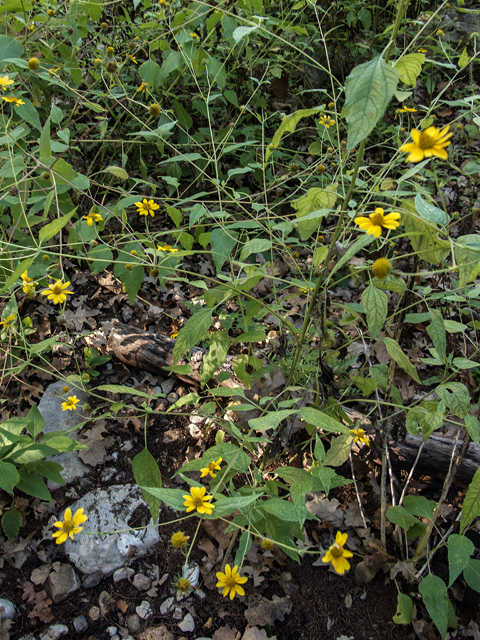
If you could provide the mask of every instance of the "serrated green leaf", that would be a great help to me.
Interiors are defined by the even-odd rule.
[[[337,196],[336,190],[338,185],[335,183],[325,189],[317,187],[313,187],[308,190],[305,196],[300,197],[295,201],[291,202],[291,206],[297,211],[298,228],[301,239],[305,241],[314,233],[318,230],[319,224],[321,219],[330,213],[336,202]]]
[[[398,366],[402,368],[409,375],[416,381],[420,384],[420,381],[417,370],[411,363],[408,358],[403,352],[399,344],[394,340],[385,336],[382,340],[385,344],[388,354],[394,359]]]
[[[212,256],[218,273],[220,272],[223,266],[232,253],[237,243],[238,233],[231,231],[227,231],[221,227],[213,229],[210,235],[210,242],[212,250]]]
[[[230,345],[230,340],[227,331],[218,331],[210,336],[210,345],[208,353],[205,356],[202,363],[201,384],[202,386],[207,383],[215,372],[217,370],[225,363],[226,356]]]
[[[23,468],[19,470],[20,480],[17,484],[17,488],[28,495],[47,501],[52,501],[52,497],[44,481],[34,473],[29,473]]]
[[[348,125],[347,148],[351,150],[368,136],[383,115],[397,87],[400,73],[394,68],[389,66],[380,56],[373,60],[355,67],[345,81],[345,103],[341,114],[346,118]]]
[[[413,614],[413,602],[411,598],[406,594],[398,593],[397,600],[397,608],[396,613],[392,618],[395,624],[410,624],[412,620]]]
[[[299,410],[294,411],[297,413],[308,423],[327,432],[349,434],[350,432],[348,428],[342,423],[323,412],[313,407],[304,407]]]
[[[297,522],[298,520],[297,512],[293,503],[287,500],[279,498],[271,498],[261,504],[266,513],[270,514],[289,522]]]
[[[256,502],[263,492],[245,496],[236,496],[229,499],[221,494],[217,494],[217,499],[215,503],[215,509],[209,518],[213,519],[221,517],[224,518],[232,514],[237,510],[242,509]]]
[[[282,138],[285,133],[293,133],[295,130],[300,120],[304,118],[318,113],[321,109],[321,106],[316,108],[299,110],[283,118],[281,124],[275,133],[272,139],[272,143],[266,148],[265,161],[267,162],[274,149],[278,147]]]
[[[427,329],[427,331],[432,341],[438,356],[442,363],[445,363],[446,357],[446,333],[444,320],[441,312],[437,309],[430,309],[431,322]]]
[[[272,246],[272,241],[268,239],[257,238],[247,242],[243,247],[241,251],[239,261],[244,262],[250,255],[264,252],[270,250]]]
[[[441,399],[454,414],[460,418],[464,418],[469,413],[470,407],[470,396],[468,390],[464,384],[456,382],[447,382],[436,387],[435,391]]]
[[[372,284],[379,289],[383,289],[399,293],[403,292],[407,290],[407,285],[401,277],[390,274],[385,277],[386,278],[380,279],[376,277],[372,278]]]
[[[299,558],[292,531],[291,524],[286,521],[271,514],[267,513],[265,515],[265,523],[268,534],[281,548],[288,556],[298,562]]]
[[[316,249],[316,250],[313,257],[313,264],[315,268],[316,268],[324,262],[328,255],[329,249],[327,246],[323,246]]]
[[[287,418],[295,412],[294,410],[281,410],[267,413],[266,415],[261,417],[249,420],[249,424],[250,428],[256,431],[262,431],[276,428],[283,420]]]
[[[458,61],[458,65],[461,69],[465,67],[469,64],[470,58],[470,57],[467,51],[467,47],[465,47],[462,52],[462,53],[459,57]]]
[[[187,490],[164,488],[140,486],[142,493],[146,492],[156,498],[157,498],[166,505],[178,511],[183,512],[187,510],[184,504],[185,500],[183,496],[188,494]]]
[[[113,260],[113,255],[112,251],[108,245],[102,244],[97,245],[99,246],[94,247],[90,250],[87,257],[93,261],[88,264],[93,274],[97,274],[108,268]]]
[[[467,526],[478,516],[480,515],[480,468],[477,469],[471,482],[468,488],[467,493],[464,499],[460,527],[460,533],[462,534]]]
[[[367,234],[365,233],[357,238],[357,240],[349,247],[345,253],[341,258],[335,265],[330,273],[330,277],[336,272],[340,269],[346,264],[361,250],[373,242],[375,238],[372,234]]]
[[[402,506],[392,506],[387,509],[386,515],[388,519],[391,523],[400,526],[406,533],[409,528],[421,522]]]
[[[47,242],[52,238],[64,228],[71,218],[76,212],[76,208],[66,215],[56,219],[44,226],[40,231],[38,237],[41,242]]]
[[[3,531],[9,540],[13,540],[18,535],[22,521],[22,517],[19,511],[12,505],[4,514],[1,521]]]
[[[61,474],[61,472],[63,469],[62,465],[56,462],[45,460],[40,460],[33,465],[35,466],[28,466],[26,470],[30,473],[34,473],[38,475],[41,475],[50,480],[62,486],[66,484]]]
[[[473,543],[471,540],[464,536],[456,534],[451,534],[448,539],[447,545],[448,551],[449,572],[450,580],[448,585],[449,588],[468,564],[475,548]]]
[[[448,605],[449,601],[448,597],[447,588],[443,580],[437,576],[431,574],[423,578],[419,585],[419,590],[423,598],[424,602],[429,614],[444,640],[448,625]]]
[[[7,59],[20,58],[24,52],[24,48],[20,41],[20,39],[4,35],[0,35],[0,62]],[[21,12],[23,13],[24,9],[22,7]]]
[[[354,436],[349,433],[345,433],[331,440],[331,445],[326,454],[324,465],[335,467],[342,465],[348,459],[350,452],[351,444],[353,440]]]
[[[213,309],[202,309],[192,315],[185,324],[178,334],[176,343],[173,350],[173,363],[176,364],[185,354],[189,349],[196,345],[211,326]]]
[[[145,273],[144,268],[140,265],[131,266],[128,270],[125,265],[118,277],[125,287],[130,302],[132,305],[142,285]]]
[[[398,72],[402,82],[415,88],[417,79],[422,69],[422,64],[426,61],[426,56],[422,53],[413,53],[402,56],[399,60],[397,60],[394,67]]]
[[[157,463],[146,447],[140,453],[136,455],[132,461],[132,469],[135,480],[138,485],[148,485],[149,487],[162,488],[162,477]],[[161,500],[145,490],[141,490],[147,504],[154,523],[157,524],[161,504]]]
[[[367,323],[372,339],[376,337],[384,324],[387,316],[388,306],[388,300],[386,294],[381,291],[371,284],[362,292],[362,305],[366,314]]]

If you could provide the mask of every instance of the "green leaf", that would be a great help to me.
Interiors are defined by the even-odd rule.
[[[211,232],[210,241],[212,251],[212,255],[218,274],[221,270],[221,269],[232,253],[237,243],[238,233],[230,231],[228,232],[221,227],[215,229]]]
[[[452,365],[457,368],[462,370],[471,369],[475,369],[479,366],[477,362],[464,358],[453,358]]]
[[[469,413],[470,407],[470,396],[468,390],[464,384],[457,382],[447,382],[436,387],[435,391],[441,399],[454,414],[460,418],[464,418]]]
[[[291,524],[286,521],[271,514],[267,513],[265,515],[265,523],[268,534],[281,548],[288,556],[298,562],[299,558],[296,545],[293,536]]]
[[[194,392],[191,392],[180,398],[174,403],[168,407],[167,412],[170,412],[183,406],[187,404],[195,405],[200,401],[201,397],[200,395]]]
[[[34,473],[38,475],[41,475],[50,480],[62,486],[66,484],[63,478],[60,473],[63,469],[62,465],[56,462],[45,460],[41,460],[32,465],[27,467],[27,471],[30,473]],[[85,447],[86,449],[89,447]]]
[[[410,362],[407,356],[403,352],[399,344],[394,340],[385,336],[382,340],[385,344],[388,353],[402,369],[416,381],[420,384],[420,380],[416,369]]]
[[[392,618],[395,624],[410,624],[412,620],[413,614],[413,602],[411,598],[407,595],[399,592],[397,598],[397,608],[396,613]]]
[[[359,236],[355,242],[350,246],[340,260],[336,263],[334,267],[330,273],[330,277],[337,271],[350,261],[358,252],[374,241],[374,236],[370,234],[364,234]]]
[[[126,180],[130,177],[129,176],[126,170],[121,167],[115,166],[116,165],[111,165],[106,168],[103,172],[107,172],[122,180]]]
[[[24,52],[24,48],[19,39],[12,37],[4,35],[0,35],[0,63],[4,60],[15,58],[20,58]],[[5,5],[3,5],[3,11],[4,9]],[[23,9],[20,10],[23,12]]]
[[[376,337],[383,326],[387,316],[388,306],[388,299],[385,293],[384,293],[371,284],[362,292],[362,305],[366,314],[367,323],[372,339]]]
[[[160,70],[160,66],[155,61],[150,58],[138,68],[138,70],[140,77],[143,82],[147,82],[150,86],[150,89],[154,90],[156,88],[159,78]]]
[[[391,291],[399,293],[403,292],[407,290],[407,286],[404,280],[400,277],[392,274],[388,274],[385,278],[381,279],[377,278],[376,277],[372,278],[372,284],[377,288]]]
[[[226,356],[230,345],[230,340],[227,331],[218,331],[211,335],[209,351],[204,358],[202,363],[201,386],[205,385],[216,371],[225,363]]]
[[[276,428],[283,420],[287,418],[294,413],[297,413],[293,410],[281,410],[277,411],[269,412],[264,416],[258,418],[250,419],[249,424],[250,428],[256,431],[262,431]]]
[[[193,124],[193,120],[190,115],[182,105],[177,101],[174,102],[174,107],[178,120],[180,126],[187,131],[191,128]],[[194,159],[197,159],[202,156],[199,154],[193,154],[199,157]]]
[[[42,128],[41,122],[38,113],[36,109],[30,100],[26,96],[22,96],[22,99],[25,104],[19,106],[15,108],[16,113],[27,122],[35,127],[39,131],[41,132]]]
[[[350,151],[367,137],[382,117],[397,87],[399,76],[398,71],[386,64],[381,56],[355,67],[345,81],[345,103],[341,114],[346,118],[348,125],[347,147]]]
[[[90,250],[88,254],[88,258],[93,261],[89,265],[91,270],[93,274],[97,274],[108,268],[113,260],[113,254],[109,246],[102,244],[97,245],[99,246],[94,247]]]
[[[183,496],[189,493],[187,490],[140,486],[142,493],[146,492],[159,499],[166,505],[180,512],[185,512],[186,508],[184,504],[185,500]]]
[[[29,473],[24,469],[20,469],[19,472],[20,476],[20,480],[17,485],[17,488],[28,495],[47,501],[52,501],[52,497],[44,481],[34,473]]]
[[[444,320],[441,312],[437,309],[431,309],[430,312],[431,320],[431,324],[427,327],[427,331],[432,341],[438,356],[441,360],[445,364],[446,356],[446,333]]]
[[[176,343],[174,347],[172,356],[174,365],[182,358],[189,349],[196,345],[211,326],[213,309],[201,309],[193,314],[187,321],[180,331],[177,337]]]
[[[28,431],[32,436],[35,441],[37,436],[41,434],[43,430],[45,425],[45,421],[43,417],[39,411],[37,405],[33,405],[28,414],[29,422],[26,427]]]
[[[465,427],[469,435],[476,445],[478,445],[480,441],[480,424],[478,420],[474,415],[468,414],[464,418]]]
[[[130,302],[132,305],[140,289],[145,275],[144,268],[140,265],[133,265],[129,271],[125,265],[119,277],[125,287]]]
[[[298,522],[298,517],[297,512],[293,503],[287,500],[279,498],[271,498],[261,504],[265,512],[287,521],[292,522]]]
[[[250,343],[261,342],[266,340],[266,334],[264,329],[257,329],[259,330],[254,330],[243,333],[234,338],[232,344],[241,343]]]
[[[304,420],[310,424],[327,432],[349,434],[350,430],[342,423],[323,412],[313,407],[304,407],[299,410],[293,411],[299,414]]]
[[[264,252],[270,250],[272,246],[272,241],[267,239],[257,238],[247,242],[243,247],[241,251],[239,261],[244,262],[250,255]]]
[[[449,582],[448,587],[452,586],[453,583],[458,577],[468,564],[475,548],[473,542],[468,538],[464,536],[456,534],[451,534],[448,539],[447,543],[450,581]]]
[[[258,499],[263,492],[245,496],[236,496],[229,499],[221,494],[217,494],[217,499],[215,503],[215,508],[210,517],[212,519],[221,517],[224,518],[230,515],[235,511],[246,507],[258,500]]]
[[[100,385],[95,389],[102,391],[107,391],[112,393],[127,394],[134,396],[139,396],[149,398],[151,399],[151,395],[147,393],[128,386],[120,385],[109,384],[107,385]]]
[[[33,262],[32,258],[27,258],[20,263],[15,269],[11,275],[6,281],[1,290],[2,291],[10,289],[13,284],[17,281],[22,273],[30,267]]]
[[[176,472],[176,475],[181,472],[201,471],[200,469],[207,467],[210,462],[216,461],[221,457],[223,462],[229,465],[231,464],[233,469],[246,473],[248,470],[250,462],[248,455],[239,448],[231,443],[219,443],[207,450],[201,458],[193,460],[182,466],[181,470]]]
[[[468,488],[467,493],[463,502],[463,506],[460,527],[460,534],[462,534],[467,526],[480,514],[480,468],[478,468],[475,473],[473,478]]]
[[[415,88],[417,79],[422,69],[422,64],[426,61],[426,56],[422,53],[413,53],[402,56],[395,64],[394,67],[398,72],[402,82]]]
[[[296,217],[298,221],[298,227],[300,236],[303,241],[307,240],[314,233],[318,230],[321,219],[330,213],[336,202],[337,196],[336,190],[337,186],[335,183],[325,189],[314,187],[308,189],[306,195],[299,198],[295,201],[291,202],[291,206],[297,211]]]
[[[343,477],[339,475],[331,468],[322,466],[323,467],[312,467],[311,474],[314,480],[313,491],[322,491],[328,496],[330,490],[341,486],[345,486],[352,483],[352,480]],[[326,460],[322,463],[325,464]]]
[[[40,159],[43,163],[50,165],[51,151],[50,136],[51,138],[50,129],[50,116],[46,121],[42,130],[39,141]]]
[[[242,26],[236,28],[233,33],[232,36],[236,44],[237,44],[244,38],[254,32],[259,28],[255,26],[251,27]]]
[[[336,467],[342,465],[348,459],[350,452],[351,444],[353,440],[354,436],[349,433],[347,433],[332,439],[330,449],[327,451],[324,465]]]
[[[439,253],[447,255],[450,250],[450,242],[447,240],[442,240],[438,238],[436,226],[420,218],[417,213],[414,202],[410,201],[403,201],[401,215],[401,223],[404,227],[406,235],[408,236],[413,248],[414,252],[418,254],[421,260],[424,260],[432,264],[438,264],[440,260]]]
[[[8,454],[8,459],[14,462],[18,465],[32,463],[42,459],[49,455],[56,454],[55,450],[47,445],[32,443],[18,443],[13,450]]]
[[[267,162],[274,149],[278,147],[282,138],[285,133],[293,133],[301,119],[318,113],[321,109],[321,107],[299,110],[283,118],[280,126],[275,133],[272,139],[272,143],[266,148],[265,161]]]
[[[16,486],[20,479],[20,476],[15,465],[0,460],[0,488],[9,494],[13,494],[13,488]]]
[[[458,237],[455,243],[455,258],[459,273],[460,286],[462,287],[475,279],[480,272],[480,243],[478,235],[471,234]]]
[[[387,509],[386,515],[388,519],[391,523],[400,526],[406,533],[409,528],[421,522],[409,512],[405,507],[401,506],[392,506]]]
[[[419,496],[407,495],[404,499],[403,504],[404,508],[410,513],[415,516],[432,520],[434,510],[436,505],[435,501],[429,500],[423,496]]]
[[[316,249],[316,250],[313,257],[313,264],[315,268],[316,268],[324,262],[328,255],[329,250],[328,246],[323,246]]]
[[[151,487],[161,488],[162,484],[162,477],[157,463],[146,447],[143,451],[136,455],[132,461],[132,468],[135,480],[138,485],[147,485]],[[148,505],[150,513],[155,524],[157,524],[161,504],[161,500],[146,491],[142,490],[143,496]]]
[[[1,522],[3,531],[9,540],[13,540],[18,535],[22,521],[22,517],[19,511],[12,505],[9,510],[5,512],[2,518]]]
[[[459,57],[458,61],[458,65],[461,69],[465,67],[469,64],[470,58],[470,57],[467,51],[467,47],[465,47],[462,52],[462,53]]]
[[[447,224],[448,220],[446,213],[442,210],[435,206],[427,202],[422,198],[421,194],[417,194],[415,198],[415,206],[418,213],[424,220],[443,226]]]
[[[424,602],[429,614],[440,633],[443,639],[445,638],[448,624],[448,605],[449,601],[447,591],[447,587],[442,579],[431,574],[423,579],[419,585],[419,590],[423,598]]]
[[[470,558],[468,565],[464,569],[463,576],[468,586],[475,590],[475,591],[480,592],[480,560],[472,558]]]
[[[66,215],[56,219],[44,226],[40,231],[38,235],[40,242],[47,242],[52,238],[64,228],[71,218],[76,212],[76,208]]]

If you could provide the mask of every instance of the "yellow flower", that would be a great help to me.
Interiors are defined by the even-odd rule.
[[[51,10],[48,10],[47,15],[50,17],[54,17],[55,15],[55,11],[53,9],[49,9]]]
[[[136,202],[134,206],[137,206],[139,215],[143,215],[147,216],[150,214],[153,218],[155,214],[155,210],[160,209],[159,205],[155,203],[153,199],[148,200],[144,197],[143,201]]]
[[[161,112],[161,109],[159,105],[155,103],[152,103],[149,107],[148,112],[150,116],[155,117],[159,116]]]
[[[67,410],[72,411],[76,409],[76,405],[81,401],[75,396],[69,396],[66,401],[61,404],[62,408],[62,412]]]
[[[4,319],[6,320],[0,321],[0,325],[2,325],[4,329],[8,328],[14,325],[13,324],[13,323],[16,317],[16,314],[11,314]]]
[[[331,563],[334,569],[338,574],[342,575],[350,569],[350,565],[346,558],[353,557],[353,554],[343,548],[347,540],[348,536],[345,532],[343,535],[339,530],[336,535],[336,539],[335,544],[331,545],[326,555],[322,558],[322,562]]]
[[[323,173],[325,170],[325,166],[322,164],[321,164],[317,166],[317,170],[319,173]]]
[[[109,73],[114,73],[118,70],[118,66],[116,62],[117,61],[112,60],[110,61],[108,61],[105,67],[106,71]]]
[[[366,230],[367,234],[372,234],[376,239],[380,236],[383,228],[395,230],[399,225],[400,214],[396,212],[392,212],[385,215],[383,208],[377,207],[374,213],[370,214],[369,218],[363,217],[355,218],[354,222],[363,230]]]
[[[48,72],[51,77],[54,77],[59,69],[60,68],[49,68]]]
[[[68,386],[64,386],[62,389],[63,394],[64,393],[68,393],[70,390]]]
[[[11,85],[14,84],[14,80],[10,79],[7,75],[3,76],[0,76],[0,87],[4,92],[6,89],[6,87]]]
[[[22,287],[23,292],[30,298],[33,298],[33,293],[35,292],[36,284],[29,283],[25,283]]]
[[[363,429],[360,428],[356,430],[350,430],[350,433],[355,436],[354,439],[353,443],[360,442],[365,445],[369,446],[369,441],[368,436],[367,438]]]
[[[79,525],[84,523],[89,517],[83,514],[84,510],[83,508],[78,509],[72,519],[72,513],[70,508],[67,508],[64,514],[64,521],[56,521],[53,525],[61,530],[52,534],[52,538],[56,538],[56,544],[63,544],[69,536],[74,541],[74,534],[78,533],[84,528]]]
[[[187,508],[187,513],[196,510],[201,514],[205,514],[210,515],[215,506],[208,503],[214,497],[206,494],[206,487],[197,488],[199,487],[191,487],[190,494],[182,495],[185,500],[184,504]]]
[[[33,281],[28,275],[28,270],[27,270],[23,272],[20,277],[21,278],[23,282],[28,283],[34,282]]]
[[[320,119],[319,123],[327,128],[329,128],[335,124],[335,120],[334,120],[328,116],[321,116]]]
[[[167,252],[172,252],[170,253],[178,252],[178,249],[173,248],[169,245],[160,246],[162,245],[160,245],[156,247],[158,251]]]
[[[225,598],[230,592],[230,599],[233,599],[237,593],[241,596],[245,596],[245,590],[239,585],[246,583],[248,578],[246,577],[241,577],[238,571],[238,566],[235,566],[232,570],[228,563],[225,567],[225,573],[219,572],[216,575],[218,579],[216,586],[224,589],[222,594]]]
[[[209,475],[213,478],[217,477],[216,470],[220,471],[221,470],[220,463],[222,462],[222,458],[220,457],[216,462],[214,461],[210,462],[207,467],[201,469],[201,478],[205,477],[205,476]]]
[[[42,295],[47,295],[48,299],[52,300],[54,304],[58,304],[63,303],[67,299],[67,295],[73,295],[73,291],[69,291],[68,288],[70,286],[70,282],[62,283],[62,280],[57,280],[57,282],[48,286],[48,289],[41,291]]]
[[[261,545],[263,549],[268,551],[272,549],[274,546],[274,541],[268,538],[266,538],[262,541]]]
[[[101,64],[101,59],[99,58],[95,58],[93,62],[95,66],[97,66]]]
[[[185,547],[189,539],[189,536],[185,536],[182,532],[178,531],[172,535],[170,541],[171,545],[175,548],[181,548]]]
[[[335,103],[333,102],[328,103],[328,108],[333,108],[335,105]]]
[[[382,279],[386,278],[389,274],[391,270],[391,264],[388,259],[383,257],[376,260],[373,265],[372,270],[376,278]]]
[[[138,64],[138,63],[136,59],[133,55],[127,53],[126,56],[128,58],[133,62],[136,64]]]
[[[421,53],[427,53],[427,50],[423,48],[419,48],[417,51]]]
[[[89,211],[91,212],[87,216],[83,216],[83,219],[87,221],[88,226],[93,226],[93,223],[103,221],[103,219],[101,215],[100,214],[93,211]]]
[[[175,339],[178,336],[179,332],[180,331],[175,331],[171,333],[170,336],[171,339]]]
[[[176,581],[175,586],[177,591],[181,593],[187,593],[192,589],[192,585],[190,581],[186,578],[181,577]]]
[[[136,91],[137,93],[139,92],[143,92],[144,94],[149,87],[150,86],[148,82],[142,82],[141,84]]]
[[[2,99],[7,102],[9,103],[13,103],[16,106],[24,105],[25,104],[21,99],[14,97],[3,97],[2,95]]]
[[[106,48],[106,52],[109,56],[113,54],[114,50],[114,48],[110,46]]]
[[[34,57],[33,57],[29,59],[27,64],[29,69],[32,71],[36,70],[38,68],[39,62],[38,58]]]
[[[436,31],[436,35],[438,36],[442,36],[445,35],[444,31],[440,29]]]
[[[102,29],[106,30],[107,28],[108,30],[108,23],[104,22],[102,22],[101,25]]]
[[[419,162],[426,158],[436,156],[444,160],[448,160],[448,155],[444,148],[450,144],[449,138],[453,135],[449,130],[449,124],[442,129],[432,126],[428,127],[425,131],[421,132],[416,129],[412,129],[411,134],[413,141],[412,143],[407,143],[401,146],[399,150],[409,154],[404,162]]]
[[[191,37],[197,40],[199,39],[199,37],[196,33],[192,32],[190,33],[190,37]]]

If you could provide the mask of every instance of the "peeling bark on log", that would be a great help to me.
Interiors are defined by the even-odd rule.
[[[114,321],[107,338],[107,353],[112,355],[127,366],[145,370],[152,373],[170,376],[188,384],[199,386],[201,379],[201,365],[207,352],[202,349],[195,347],[188,351],[188,360],[182,360],[180,364],[188,364],[192,366],[192,372],[184,375],[171,372],[166,368],[173,365],[172,353],[176,340],[160,334],[155,334]],[[237,377],[233,377],[221,383],[220,386],[246,388]],[[228,362],[220,370],[234,372]],[[213,387],[219,386],[213,377],[208,384]]]

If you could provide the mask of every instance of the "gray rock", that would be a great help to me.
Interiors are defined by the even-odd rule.
[[[167,613],[171,611],[174,605],[174,596],[170,597],[161,604],[160,608],[160,612],[163,616],[167,614]]]
[[[173,378],[169,378],[162,382],[161,387],[163,393],[167,395],[169,394],[177,383],[177,380]]]
[[[118,628],[115,626],[110,626],[106,628],[108,629],[107,630],[108,634],[112,637],[116,635]]]
[[[140,605],[135,608],[136,612],[140,618],[144,619],[144,620],[151,616],[152,612],[152,610],[149,602],[147,601],[143,601]]]
[[[176,620],[181,620],[183,615],[182,608],[181,606],[175,606],[175,608],[173,612],[173,618]]]
[[[139,632],[141,628],[142,624],[142,622],[140,618],[137,614],[131,614],[127,619],[127,627],[129,631],[133,634],[135,634]]]
[[[14,604],[8,600],[1,598],[0,599],[0,607],[4,607],[4,611],[1,615],[1,620],[10,619],[14,617],[16,609]]]
[[[89,612],[89,616],[92,621],[95,621],[99,619],[100,615],[100,611],[99,607],[95,606],[94,606],[90,608]]]
[[[70,560],[81,571],[85,574],[90,574],[101,571],[105,576],[123,565],[130,547],[135,547],[135,558],[141,557],[146,554],[150,547],[160,540],[157,526],[151,528],[108,535],[78,535],[73,542],[70,538],[66,541],[64,549]],[[113,485],[104,490],[100,488],[88,493],[71,506],[73,514],[78,508],[84,508],[84,513],[89,516],[85,526],[93,532],[125,530],[129,528],[128,522],[132,514],[138,506],[146,504],[139,488],[135,485]]]
[[[54,624],[56,625],[51,625],[48,629],[46,633],[40,635],[40,640],[57,640],[59,638],[68,634],[69,630],[67,626],[60,624]]]
[[[180,386],[176,388],[176,393],[177,393],[179,397],[181,397],[185,396],[188,392],[188,391],[185,386]]]
[[[179,398],[178,394],[174,392],[172,392],[167,395],[167,402],[171,404],[175,403]]]
[[[87,574],[82,581],[82,586],[85,588],[92,588],[97,586],[100,582],[104,576],[103,571],[98,570],[91,574]]]
[[[80,634],[84,633],[88,628],[88,623],[84,616],[80,615],[73,619],[73,625],[77,633]]]
[[[138,636],[138,640],[174,640],[174,635],[168,630],[164,624],[154,627],[150,627],[143,632]]]
[[[200,424],[204,422],[205,422],[206,418],[202,416],[196,415],[191,415],[190,418],[189,417],[191,423],[196,424]]]
[[[87,401],[88,394],[81,389],[73,387],[71,383],[66,383],[60,380],[48,386],[39,403],[38,408],[45,421],[44,433],[48,433],[55,430],[67,431],[76,427],[84,419],[77,410],[69,411],[63,411],[61,405],[69,395],[76,396],[80,401],[78,408]],[[83,476],[88,472],[88,467],[77,457],[77,451],[70,451],[45,458],[58,463],[63,466],[62,476],[67,484]],[[62,486],[48,479],[47,485],[51,490]],[[65,435],[76,440],[77,432],[73,431]],[[69,387],[70,391],[66,393],[62,392],[65,386]]]
[[[45,583],[45,587],[48,595],[52,599],[54,603],[59,603],[65,600],[70,595],[79,589],[81,585],[77,577],[73,568],[70,564],[61,564],[58,571],[52,571],[48,576]]]
[[[106,616],[111,610],[115,608],[115,601],[110,594],[106,591],[102,591],[98,598],[98,603],[101,616]]]
[[[198,439],[202,436],[202,430],[195,424],[190,424],[189,423],[188,428],[190,434],[193,438]]]
[[[178,623],[178,627],[184,632],[193,632],[195,629],[195,623],[193,618],[191,614],[189,613],[188,612],[180,623]]]
[[[135,570],[129,567],[122,567],[118,569],[113,573],[113,579],[115,583],[116,583],[122,580],[129,579],[135,574]]]
[[[134,587],[140,591],[147,591],[151,588],[152,582],[150,578],[142,574],[136,574],[134,578],[133,583]]]

